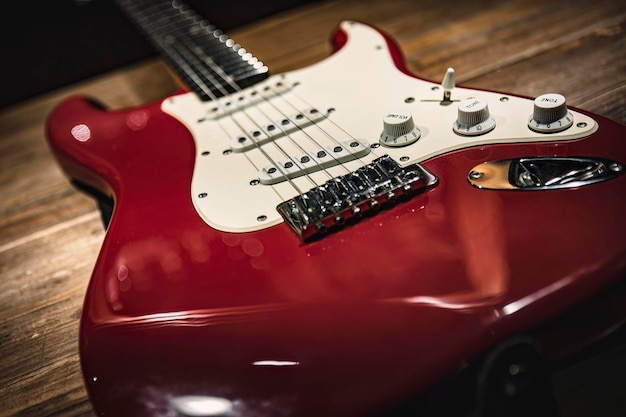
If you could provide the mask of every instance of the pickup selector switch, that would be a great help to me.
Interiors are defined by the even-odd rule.
[[[392,147],[400,147],[409,145],[417,141],[421,137],[421,132],[419,128],[415,126],[412,115],[405,113],[388,113],[383,119],[383,131],[380,136],[380,142],[383,146]]]
[[[457,119],[453,125],[454,132],[463,136],[474,136],[484,134],[494,129],[496,125],[495,119],[491,117],[487,103],[485,100],[478,98],[470,98],[459,102]]]
[[[541,133],[552,133],[562,131],[573,125],[573,117],[567,108],[565,97],[559,94],[553,93],[548,93],[537,97],[534,101],[533,113],[529,119],[528,126],[531,130]]]

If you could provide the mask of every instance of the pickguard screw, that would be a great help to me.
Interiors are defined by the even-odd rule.
[[[409,97],[404,100],[406,104],[407,103],[413,103],[415,100],[415,98],[411,97]]]
[[[232,152],[232,150],[228,149],[223,151],[223,155],[230,155]]]
[[[260,215],[257,217],[257,221],[262,222],[266,220],[267,220],[267,216],[265,215]]]
[[[206,193],[202,193],[198,194],[199,199],[200,198],[204,198],[207,197],[208,194]]]
[[[401,160],[399,161],[405,162],[409,160],[409,157],[407,156],[403,156],[399,158]]]
[[[507,102],[509,101],[509,97],[504,96],[505,97],[501,97],[499,100],[502,102]]]
[[[251,180],[249,184],[252,186],[255,186],[259,184],[261,182],[257,179],[252,179],[254,180]]]
[[[587,123],[585,122],[580,122],[576,124],[577,127],[582,128],[583,128],[587,126]]]
[[[471,171],[469,174],[469,178],[473,180],[477,180],[483,177],[484,174],[481,172],[475,171]]]

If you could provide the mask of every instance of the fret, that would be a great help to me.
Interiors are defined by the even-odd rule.
[[[192,54],[185,45],[177,45],[173,43],[170,46],[190,67],[199,78],[208,86],[214,86],[218,97],[229,94],[236,91],[237,86],[233,78],[228,75],[218,72],[214,65],[203,65],[206,63],[201,60],[199,56]]]
[[[195,34],[189,31],[185,32],[182,24],[172,24],[171,20],[161,18],[149,23],[155,28],[154,31],[160,31],[164,32],[161,36],[167,36],[172,35],[178,37],[186,37],[198,45],[207,54],[211,56],[216,63],[225,69],[226,64],[234,65],[235,70],[240,65],[241,61],[239,54],[232,54],[231,48],[225,48],[222,42],[214,36],[212,31],[210,32],[203,29],[195,22],[190,19],[186,22],[188,28],[198,28],[205,33]],[[154,27],[161,22],[170,27]],[[162,12],[163,8],[158,11]]]
[[[211,100],[234,92],[267,78],[268,71],[265,65],[234,41],[188,6],[179,1],[117,0],[119,6],[169,64],[185,84],[203,100]]]

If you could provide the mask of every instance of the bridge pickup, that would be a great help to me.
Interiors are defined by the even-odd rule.
[[[325,113],[315,108],[310,108],[281,118],[267,123],[263,125],[259,125],[243,134],[231,139],[230,143],[231,151],[239,153],[244,152],[287,135],[301,129],[318,122],[326,117]]]
[[[436,184],[439,179],[418,164],[412,164],[403,168],[390,157],[386,155],[374,160],[369,164],[360,168],[353,172],[333,179],[277,206],[277,210],[302,241],[310,240],[329,230],[357,220],[365,214],[383,205],[394,204],[400,197],[413,194]]]
[[[309,152],[265,167],[259,172],[259,180],[262,184],[269,185],[278,183],[286,180],[289,178],[295,178],[306,174],[315,172],[360,158],[369,154],[370,148],[364,143],[354,140],[350,140],[331,146],[314,151]]]

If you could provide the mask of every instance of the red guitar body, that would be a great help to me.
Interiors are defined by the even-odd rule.
[[[219,415],[189,411],[189,403],[225,405],[229,416],[373,416],[407,400],[511,338],[533,334],[533,330],[614,287],[626,276],[626,175],[580,188],[533,192],[482,190],[468,184],[467,173],[480,162],[528,156],[577,155],[611,159],[626,165],[625,126],[593,114],[599,128],[592,135],[576,140],[480,145],[449,152],[428,159],[421,164],[440,179],[437,186],[317,240],[302,242],[285,222],[253,232],[233,233],[213,229],[199,216],[189,195],[197,149],[189,129],[161,109],[162,102],[120,111],[104,111],[83,97],[72,97],[57,107],[49,117],[47,132],[51,148],[68,177],[114,198],[114,212],[86,294],[80,333],[80,351],[85,382],[97,413],[103,416],[136,416]],[[564,349],[574,349],[624,321],[623,309],[599,323],[593,334],[563,334]],[[391,56],[402,73],[400,52],[389,42]],[[343,46],[348,35],[339,31],[335,42]]]

